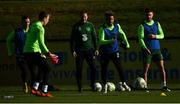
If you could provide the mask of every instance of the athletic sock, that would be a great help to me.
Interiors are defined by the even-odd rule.
[[[43,85],[42,90],[43,92],[47,93],[48,91],[48,85]]]
[[[161,88],[166,87],[166,82],[162,82],[161,84]]]
[[[39,84],[39,82],[35,82],[33,86],[34,89],[37,90],[38,90]]]

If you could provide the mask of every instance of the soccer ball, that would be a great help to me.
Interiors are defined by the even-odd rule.
[[[145,80],[143,78],[139,77],[135,79],[133,83],[133,87],[136,89],[143,89],[147,88],[147,84]]]
[[[110,91],[115,91],[116,87],[115,87],[114,83],[110,82],[107,82],[107,90]]]
[[[94,85],[94,90],[100,92],[102,89],[102,85],[98,82],[97,81]]]
[[[122,84],[122,82],[118,82],[116,85],[116,90],[119,91],[125,91],[125,89]]]

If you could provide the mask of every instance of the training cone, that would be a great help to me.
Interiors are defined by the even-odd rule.
[[[159,95],[162,96],[168,96],[163,92]]]

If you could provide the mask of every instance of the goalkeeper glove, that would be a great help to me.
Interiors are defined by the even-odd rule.
[[[52,64],[57,64],[59,60],[57,55],[53,54],[50,52],[48,52],[48,56],[49,56]]]

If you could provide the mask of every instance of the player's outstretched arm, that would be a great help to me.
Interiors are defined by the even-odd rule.
[[[119,24],[117,24],[119,29],[118,28],[119,32],[119,37],[125,42],[126,48],[130,48],[129,42],[128,41],[126,35]]]

